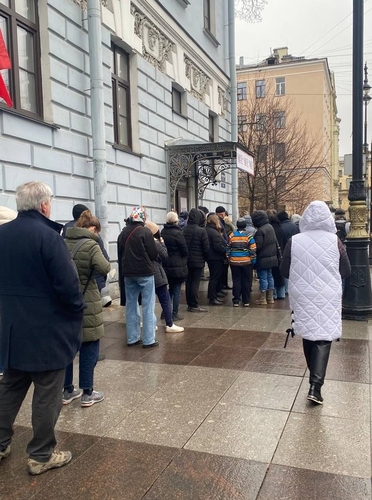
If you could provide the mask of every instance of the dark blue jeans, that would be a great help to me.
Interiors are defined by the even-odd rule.
[[[167,285],[162,285],[162,286],[155,288],[155,291],[163,311],[166,324],[166,326],[172,326],[173,322],[172,315],[172,304]]]
[[[90,394],[93,388],[94,369],[98,360],[100,342],[98,339],[97,341],[85,342],[82,343],[79,354],[79,386],[85,393]],[[70,392],[74,389],[73,382],[73,362],[70,365],[66,367],[64,390],[68,390]]]
[[[178,315],[179,309],[180,298],[182,283],[180,280],[174,280],[173,281],[171,277],[168,277],[169,287],[169,293],[171,300],[173,303],[173,316],[174,316]]]

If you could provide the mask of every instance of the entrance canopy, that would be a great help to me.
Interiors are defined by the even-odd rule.
[[[170,143],[166,146],[169,170],[170,203],[174,204],[176,196],[176,192],[179,181],[183,178],[195,177],[197,180],[197,198],[202,200],[204,192],[208,185],[217,185],[219,174],[229,169],[245,167],[244,170],[253,175],[254,171],[253,164],[253,155],[244,145],[236,142],[210,142],[186,141],[181,139]]]

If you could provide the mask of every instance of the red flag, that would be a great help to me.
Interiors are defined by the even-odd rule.
[[[0,31],[0,70],[3,69],[10,69],[11,67],[11,63],[5,44],[1,30]]]
[[[2,76],[0,73],[0,98],[2,98],[10,108],[11,107],[13,106],[13,103],[8,91]]]
[[[0,70],[5,69],[11,69],[11,63],[5,44],[1,29],[0,31]],[[0,96],[6,103],[9,107],[13,107],[13,103],[1,74],[0,72]]]

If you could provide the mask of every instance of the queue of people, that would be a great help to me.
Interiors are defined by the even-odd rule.
[[[226,268],[231,267],[233,307],[250,306],[253,267],[257,268],[260,292],[258,304],[264,306],[274,302],[274,297],[283,298],[283,284],[275,278],[277,272],[288,281],[290,301],[294,319],[294,333],[303,337],[303,348],[310,374],[308,399],[322,405],[321,389],[324,380],[332,341],[341,337],[341,279],[350,275],[350,264],[343,244],[336,234],[336,225],[327,204],[317,201],[310,204],[297,225],[290,221],[287,213],[271,214],[258,210],[237,220],[236,228],[228,219],[226,210],[220,205],[213,213],[197,208],[191,209],[182,223],[175,212],[168,212],[163,229],[148,219],[145,207],[135,206],[117,240],[121,304],[126,306],[126,342],[129,347],[153,348],[159,345],[156,337],[155,294],[161,303],[167,333],[181,333],[184,329],[173,322],[183,320],[179,313],[181,285],[185,282],[187,310],[194,313],[207,312],[199,303],[199,285],[205,265],[209,267],[208,299],[210,305],[221,305],[227,294]],[[37,181],[20,185],[16,191],[17,215],[1,211],[0,238],[0,319],[0,366],[4,372],[0,385],[0,461],[10,456],[14,422],[30,386],[34,385],[32,408],[33,436],[27,446],[29,474],[36,475],[68,464],[72,459],[71,451],[56,451],[55,426],[62,406],[80,398],[81,407],[89,407],[104,400],[104,392],[94,390],[94,370],[99,357],[99,343],[104,333],[102,304],[100,294],[100,276],[105,281],[110,269],[108,255],[103,252],[99,235],[101,222],[83,205],[74,207],[74,221],[67,224],[61,237],[62,225],[50,220],[53,194],[49,186]],[[79,390],[73,384],[73,361],[79,352]]]

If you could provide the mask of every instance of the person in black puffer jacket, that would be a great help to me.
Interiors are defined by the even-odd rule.
[[[222,235],[222,231],[220,227],[219,218],[216,214],[210,214],[207,219],[206,231],[208,235],[210,248],[209,255],[207,262],[209,268],[210,276],[208,288],[208,297],[210,305],[222,305],[223,303],[219,298],[225,295],[218,295],[219,291],[219,286],[224,266],[224,261],[226,258],[226,243]]]
[[[278,266],[278,259],[277,255],[278,249],[278,244],[274,229],[269,222],[268,216],[264,210],[258,210],[252,213],[252,220],[253,224],[257,229],[255,235],[257,254],[257,263],[256,265],[258,270],[259,284],[261,295],[260,299],[256,303],[260,305],[264,305],[274,303],[273,295],[274,289],[274,281],[272,273],[272,268]]]
[[[280,250],[280,254],[278,253],[280,258],[278,261],[278,266],[272,268],[273,277],[275,286],[274,293],[274,299],[285,299],[285,282],[279,270],[280,260],[284,252],[284,249],[287,243],[287,238],[285,233],[277,216],[273,215],[269,215],[269,223],[273,226],[278,243]]]
[[[166,223],[161,233],[168,252],[168,258],[162,263],[168,279],[169,287],[169,294],[173,303],[172,314],[174,320],[179,321],[183,319],[179,314],[179,307],[181,287],[187,276],[188,272],[187,266],[188,250],[183,232],[178,224],[179,220],[176,212],[169,212],[166,217]]]
[[[158,252],[158,257],[153,262],[154,269],[155,273],[154,277],[155,281],[155,292],[163,311],[162,316],[165,320],[167,333],[176,333],[183,332],[184,328],[180,327],[173,323],[172,310],[172,304],[168,288],[168,281],[166,273],[163,267],[163,262],[168,259],[168,253],[163,238],[161,237],[158,225],[150,221],[146,221],[146,226],[152,232]]]
[[[183,234],[184,234],[189,253],[188,264],[188,274],[186,282],[186,299],[188,307],[187,311],[196,312],[207,312],[207,310],[199,307],[198,300],[198,293],[201,275],[209,255],[209,240],[205,228],[200,226],[204,224],[205,218],[205,214],[201,211],[197,209],[191,209],[189,216],[188,223],[183,229]]]

